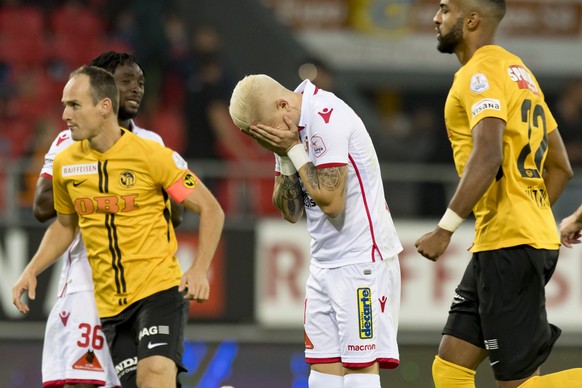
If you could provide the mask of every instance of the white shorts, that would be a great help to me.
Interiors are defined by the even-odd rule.
[[[363,368],[378,362],[381,368],[396,368],[399,363],[399,353],[397,343],[397,334],[400,304],[400,295],[401,283],[399,262],[397,256],[380,262],[349,265],[336,268],[321,268],[311,265],[306,287],[304,326],[305,330],[306,362],[312,364],[341,362],[345,368]]]
[[[58,298],[49,315],[45,332],[42,361],[42,378],[44,388],[63,387],[64,384],[91,384],[107,387],[121,387],[113,365],[105,337],[101,329],[101,323],[98,316],[93,291],[83,291],[74,293]]]

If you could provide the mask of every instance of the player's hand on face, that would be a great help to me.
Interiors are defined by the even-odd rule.
[[[420,254],[430,260],[436,262],[445,251],[449,244],[451,239],[452,233],[438,227],[435,230],[424,235],[415,242],[415,246]]]
[[[206,273],[191,268],[182,275],[179,288],[180,293],[186,289],[186,293],[183,299],[197,301],[198,303],[202,303],[209,299],[210,287]]]
[[[274,147],[270,144],[262,140],[258,137],[253,135],[251,132],[245,133],[250,137],[258,144],[263,148],[272,152],[276,152]]]
[[[13,303],[16,307],[22,314],[27,314],[30,310],[27,304],[23,303],[21,299],[23,294],[28,290],[28,297],[31,301],[35,299],[35,294],[37,282],[36,277],[28,272],[29,271],[24,271],[18,280],[13,287]]]
[[[281,156],[285,156],[288,150],[295,145],[300,143],[298,128],[292,120],[286,116],[283,117],[286,129],[275,128],[264,124],[259,123],[250,127],[249,133],[259,144]]]

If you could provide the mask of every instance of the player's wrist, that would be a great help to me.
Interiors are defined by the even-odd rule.
[[[303,166],[311,161],[302,143],[298,143],[290,148],[287,152],[287,156],[290,160],[298,172]]]
[[[292,161],[286,156],[280,156],[280,169],[282,170],[279,172],[283,175],[287,176],[291,176],[297,173],[297,170],[294,165]]]
[[[438,224],[439,227],[452,233],[454,233],[463,222],[464,218],[460,217],[456,212],[449,208],[448,207]]]

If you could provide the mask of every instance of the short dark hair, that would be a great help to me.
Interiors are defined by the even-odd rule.
[[[89,65],[101,68],[106,70],[113,74],[119,65],[128,65],[135,64],[141,69],[145,76],[144,70],[135,57],[135,56],[129,53],[117,52],[113,51],[109,51],[100,55],[92,60]]]
[[[505,0],[488,0],[488,2],[492,7],[493,8],[497,18],[499,22],[500,21],[502,20],[506,12],[506,4]]]
[[[109,71],[95,66],[84,65],[71,73],[69,78],[72,78],[78,75],[86,75],[89,77],[91,89],[91,93],[93,104],[97,104],[97,102],[105,98],[109,98],[112,103],[112,108],[115,114],[118,114],[119,106],[119,94],[115,79]]]

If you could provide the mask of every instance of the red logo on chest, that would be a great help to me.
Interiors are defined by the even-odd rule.
[[[332,109],[325,108],[320,112],[317,113],[323,118],[323,119],[326,124],[329,123],[330,117],[333,111],[333,107]]]

